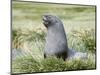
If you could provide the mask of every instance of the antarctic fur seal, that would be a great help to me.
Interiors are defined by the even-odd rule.
[[[66,59],[68,54],[67,55],[68,50],[67,52],[68,49],[66,36],[62,21],[56,16],[50,15],[43,15],[43,23],[47,29],[46,44],[45,43],[44,57],[51,56],[55,56],[59,58],[62,58],[64,61]]]

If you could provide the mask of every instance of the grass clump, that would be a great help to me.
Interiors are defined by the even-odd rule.
[[[33,42],[31,41],[35,42],[40,40],[40,41],[44,42],[45,38],[44,40],[45,34],[46,33],[42,30],[40,29],[39,31],[41,32],[38,32],[34,30],[26,30],[22,31],[21,29],[17,30],[12,30],[12,44],[13,48],[17,48],[15,49],[20,48],[22,47],[24,42],[28,41],[29,42]]]
[[[96,45],[95,34],[95,30],[93,29],[83,29],[85,30],[76,31],[78,30],[73,30],[71,34],[73,35],[71,35],[73,39],[74,37],[75,39],[75,40],[79,41],[78,44],[80,44],[80,42],[84,44],[83,45],[84,49],[86,49],[85,52],[86,50],[93,53],[97,52],[96,51]]]
[[[15,60],[12,61],[12,72],[15,73],[27,73],[42,72],[47,72],[62,71],[78,70],[83,70],[94,69],[96,68],[95,63],[95,58],[90,59],[91,57],[91,55],[89,59],[83,60],[79,59],[79,60],[74,59],[76,60],[70,60],[64,61],[61,59],[54,58],[52,57],[44,59],[43,58],[43,48],[44,50],[43,46],[44,48],[43,44],[44,45],[43,41],[44,42],[45,33],[43,32],[38,33],[34,31],[29,31],[26,33],[22,32],[24,31],[17,32],[19,31],[14,31],[14,35],[13,33],[14,38],[13,41],[15,40],[15,37],[19,37],[19,38],[23,36],[24,42],[28,41],[29,42],[28,46],[28,50],[29,48],[34,49],[30,52],[28,53],[32,53],[29,55],[33,55],[29,57],[29,56],[23,58],[19,58]],[[82,46],[87,48],[85,49],[88,49],[90,51],[94,49],[95,45],[95,38],[93,38],[93,36],[94,30],[84,30],[86,31],[81,32],[83,31],[75,31],[71,32],[74,34],[72,35],[73,37],[71,38],[76,37],[75,39],[76,39],[78,38],[79,42],[78,40],[79,44],[81,41],[84,46]],[[73,39],[69,40],[72,42],[73,42]],[[31,43],[32,43],[30,47],[29,44]],[[81,49],[80,45],[79,48]],[[17,44],[17,43],[18,42],[14,43]],[[92,45],[90,44],[91,42],[92,44]],[[34,54],[37,53],[39,54]]]
[[[13,69],[13,73],[26,73],[41,72],[47,72],[62,71],[77,70],[84,70],[91,69],[95,69],[95,63],[93,61],[89,60],[83,60],[85,61],[81,60],[72,60],[64,61],[61,59],[54,58],[50,58],[44,59],[40,61],[38,61],[34,60],[31,56],[31,58],[23,59],[17,59],[17,60],[13,62],[12,69],[13,67],[12,71]]]
[[[31,42],[32,43],[30,47],[28,48],[35,49],[28,53],[32,53],[29,55],[33,55],[29,57],[29,56],[23,58],[19,58],[15,60],[12,61],[12,72],[15,73],[27,73],[42,72],[47,72],[62,71],[78,70],[83,70],[94,69],[96,68],[95,63],[95,58],[90,59],[91,57],[91,55],[89,59],[83,60],[79,59],[79,60],[74,59],[76,60],[70,60],[64,61],[61,59],[54,58],[50,57],[50,58],[43,59],[43,46],[44,48],[43,44],[44,45],[43,41],[44,42],[45,33],[43,32],[38,33],[34,31],[29,31],[26,33],[22,32],[24,31],[17,32],[19,31],[14,31],[13,36],[14,36],[13,40],[14,42],[16,36],[17,37],[19,38],[23,36],[25,38],[21,38],[24,39],[24,42],[28,41],[29,42],[28,46]],[[81,43],[80,42],[84,45],[82,46],[87,48],[85,49],[88,49],[90,51],[94,50],[95,44],[95,39],[94,37],[96,36],[93,36],[94,30],[84,30],[86,31],[81,32],[83,31],[75,31],[71,32],[74,34],[72,35],[73,37],[71,38],[76,37],[75,39],[79,38],[78,39],[79,41],[77,42]],[[72,41],[69,43],[73,42],[73,39],[69,40]],[[14,44],[17,44],[18,40],[17,42]],[[34,53],[38,53],[38,54],[34,54]],[[79,48],[81,48],[80,45]],[[42,57],[41,60],[40,57],[41,57]],[[91,43],[93,44],[90,44]],[[39,54],[39,57],[38,56]]]

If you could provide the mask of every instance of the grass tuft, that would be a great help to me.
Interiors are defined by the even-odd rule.
[[[50,58],[44,59],[39,62],[32,58],[29,58],[25,59],[17,59],[17,60],[13,62],[13,67],[12,65],[13,69],[12,68],[14,74],[15,73],[26,73],[41,72],[47,72],[62,71],[77,70],[82,70],[95,69],[95,63],[94,62],[89,60],[88,58],[88,60],[84,60],[84,61],[80,59],[78,60],[72,60],[64,61],[61,59],[54,58]]]

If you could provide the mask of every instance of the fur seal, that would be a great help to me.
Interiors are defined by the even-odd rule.
[[[43,15],[43,23],[47,29],[46,43],[45,46],[44,54],[44,58],[48,56],[56,56],[58,58],[62,58],[64,61],[66,59],[68,54],[67,55],[68,50],[67,41],[65,32],[62,21],[56,16],[52,15]]]

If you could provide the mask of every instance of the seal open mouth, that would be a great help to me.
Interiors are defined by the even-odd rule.
[[[45,16],[43,16],[43,21],[47,21],[47,17]]]
[[[42,20],[43,18],[43,23],[47,28],[47,26],[49,23],[48,18],[47,20],[47,16],[43,16]]]

